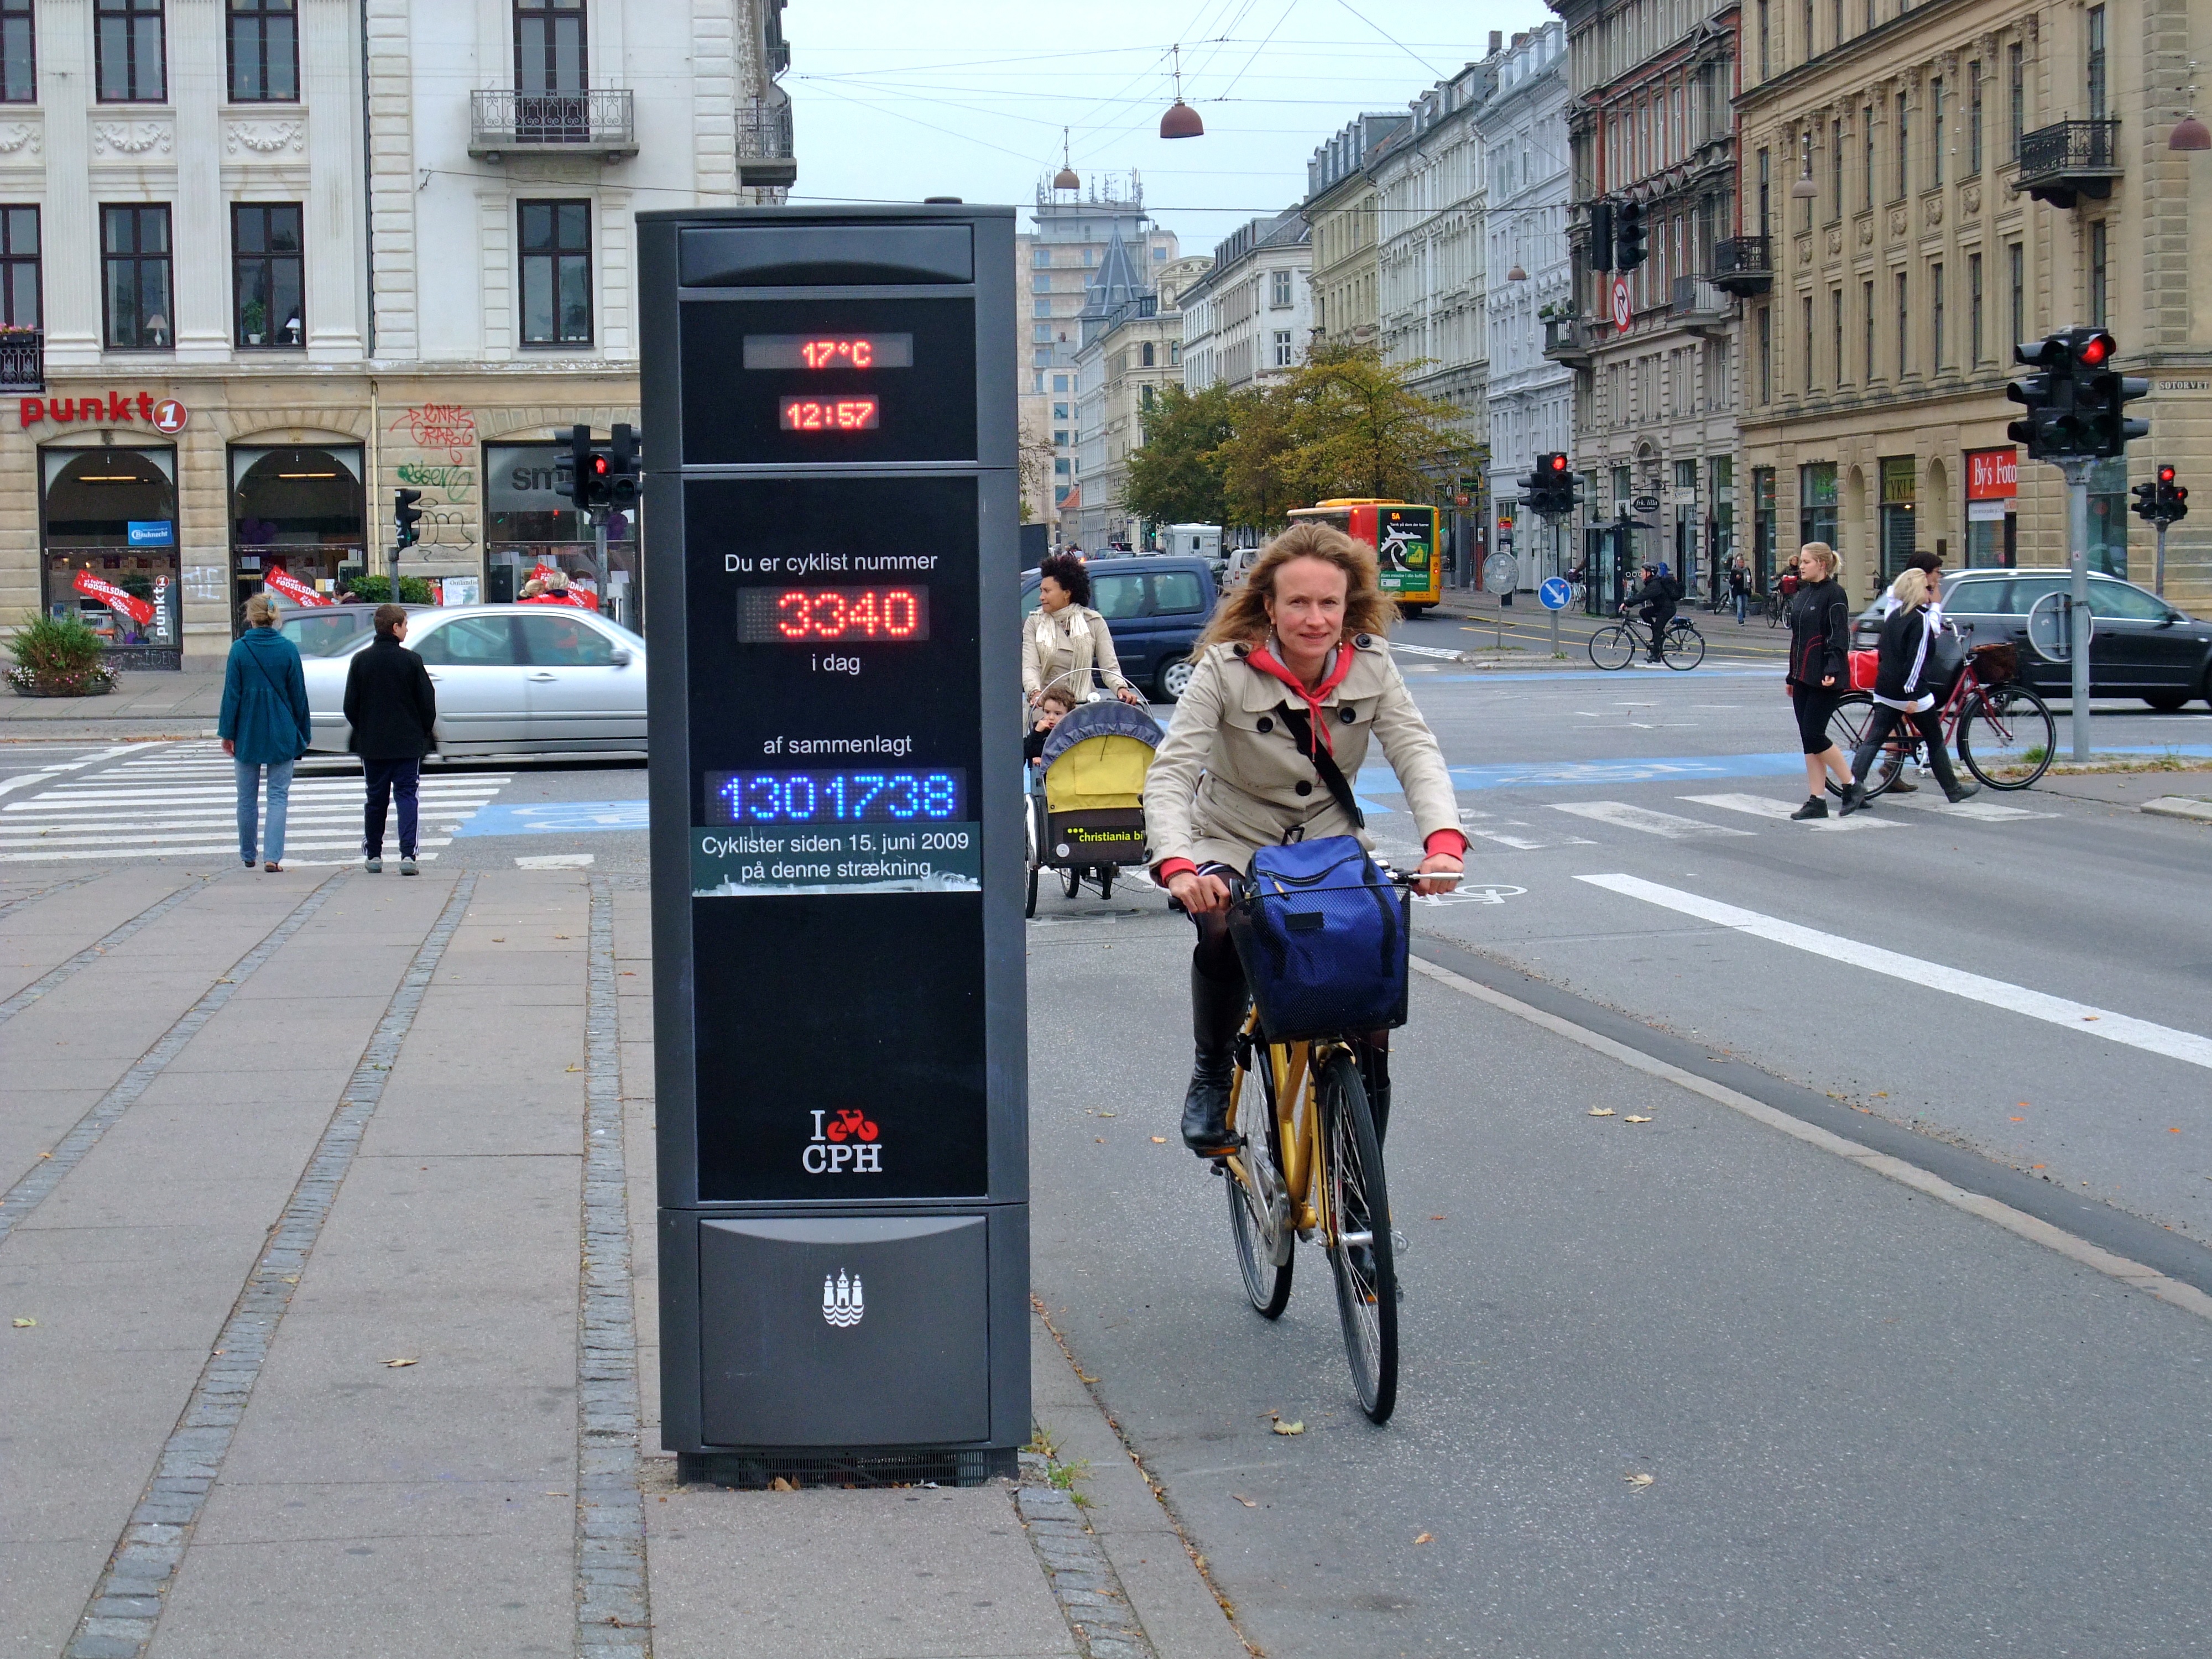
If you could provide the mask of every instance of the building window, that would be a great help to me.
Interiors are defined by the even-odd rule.
[[[1847,381],[1847,374],[1844,347],[1844,309],[1843,289],[1837,288],[1831,290],[1832,347],[1835,384],[1840,386]]]
[[[1292,292],[1293,289],[1292,272],[1285,269],[1272,272],[1272,306],[1275,308],[1286,308],[1293,303]]]
[[[1275,331],[1273,337],[1273,360],[1275,368],[1289,368],[1292,362],[1292,336],[1291,331]]]
[[[1929,266],[1929,282],[1932,339],[1930,372],[1940,374],[1946,362],[1946,300],[1943,264],[1933,261]]]
[[[1761,307],[1758,313],[1758,340],[1759,401],[1762,404],[1769,404],[1771,396],[1772,368],[1771,308]]]
[[[1978,252],[1970,254],[1968,263],[1970,312],[1969,368],[1977,369],[1983,360],[1984,326],[1984,284],[1983,256]]]
[[[234,102],[296,102],[298,96],[297,35],[295,0],[228,0],[228,45],[230,100]]]
[[[1754,580],[1761,592],[1769,591],[1776,566],[1776,472],[1772,467],[1752,469],[1752,489]]]
[[[2011,337],[2014,343],[2023,342],[2027,338],[2027,316],[2025,298],[2025,276],[2024,244],[2016,242],[2008,246],[2010,307]]]
[[[1758,53],[1760,81],[1771,77],[1771,35],[1769,0],[1758,0],[1757,11]]]
[[[1831,142],[1832,197],[1834,206],[1834,218],[1840,219],[1844,214],[1844,169],[1843,141],[1844,132],[1842,122],[1838,119],[1832,123]]]
[[[1066,429],[1055,429],[1053,434],[1054,447],[1064,448],[1069,447],[1070,434]]]
[[[587,88],[585,0],[517,0],[514,11],[517,90],[526,93],[580,93]]]
[[[590,204],[586,201],[520,203],[522,342],[526,345],[589,344],[592,340]]]
[[[1143,384],[1139,389],[1139,403],[1142,409],[1149,410],[1154,406],[1155,389],[1152,384]]]
[[[1900,270],[1895,273],[1896,302],[1896,316],[1898,332],[1897,374],[1900,381],[1908,372],[1910,326],[1908,272]]]
[[[1870,386],[1875,378],[1875,286],[1872,280],[1863,283],[1863,312],[1864,326],[1863,356],[1865,381]]]
[[[1909,192],[1910,124],[1907,95],[1900,91],[1896,99],[1896,178],[1894,199],[1903,199]]]
[[[1170,341],[1169,344],[1169,366],[1180,366],[1181,362],[1180,352],[1180,343]]]
[[[39,207],[33,205],[0,207],[0,325],[15,328],[35,328],[41,325],[42,312]]]
[[[1816,379],[1814,368],[1814,299],[1808,293],[1802,301],[1804,389],[1809,392],[1814,387]]]
[[[0,0],[0,102],[36,102],[34,0]]]
[[[234,289],[234,345],[245,349],[297,348],[304,346],[301,210],[299,204],[254,204],[233,206]]]
[[[1803,465],[1800,469],[1800,543],[1820,542],[1834,548],[1838,544],[1838,467],[1833,462]]]
[[[2107,222],[2100,219],[2090,225],[2089,283],[2090,321],[2094,327],[2109,327],[2108,300]]]
[[[1803,38],[1802,46],[1804,58],[1808,61],[1814,56],[1815,0],[1803,0],[1802,13]]]
[[[1069,404],[1063,402],[1054,404],[1053,408],[1054,419],[1064,421],[1069,417]]]
[[[1939,76],[1931,81],[1930,95],[1931,118],[1931,185],[1941,186],[1945,179],[1944,158],[1945,140],[1946,90],[1944,81]]]
[[[1901,574],[1917,546],[1916,506],[1916,463],[1913,456],[1881,458],[1879,461],[1881,580],[1886,586]]]
[[[1984,100],[1982,64],[1978,59],[1968,64],[1970,90],[1967,174],[1977,177],[1983,168],[1983,153]]]
[[[1145,342],[1140,343],[1139,358],[1139,366],[1146,368],[1156,367],[1156,347],[1153,342]]]
[[[1051,278],[1048,276],[1036,276],[1032,278],[1032,291],[1038,294],[1048,294],[1051,290]]]
[[[1033,264],[1038,267],[1049,267],[1053,262],[1051,250],[1046,246],[1039,246],[1033,248]]]
[[[1069,389],[1069,377],[1066,374],[1054,374],[1052,384],[1053,391],[1056,393],[1066,392]]]
[[[1033,306],[1033,314],[1037,317],[1050,317],[1054,312],[1050,298],[1040,296],[1035,300]]]
[[[2089,8],[2087,15],[2087,57],[2088,118],[2103,121],[2107,116],[2106,37],[2106,7],[2101,4]]]
[[[95,0],[95,74],[98,102],[162,102],[166,98],[164,12],[162,0]]]
[[[105,205],[101,208],[106,345],[115,349],[166,349],[171,348],[171,258],[169,211],[167,205]]]
[[[1870,210],[1874,204],[1875,156],[1875,107],[1870,103],[1863,110],[1863,209]]]
[[[1049,344],[1052,338],[1052,329],[1050,324],[1037,324],[1033,325],[1033,343]]]
[[[1756,194],[1758,233],[1763,238],[1771,236],[1771,150],[1762,148],[1757,153]]]
[[[2016,160],[2020,141],[2026,129],[2026,88],[2022,46],[2015,42],[2008,46],[2007,54],[2009,112],[2009,152]]]

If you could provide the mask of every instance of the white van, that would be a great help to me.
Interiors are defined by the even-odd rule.
[[[1162,553],[1200,558],[1217,563],[1221,555],[1222,532],[1220,526],[1201,524],[1176,524],[1161,526],[1158,532]]]

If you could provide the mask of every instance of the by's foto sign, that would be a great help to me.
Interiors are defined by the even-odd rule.
[[[73,397],[26,397],[19,399],[19,423],[26,429],[44,422],[73,422],[112,426],[137,421],[166,435],[181,431],[189,422],[189,410],[179,400],[157,397],[143,390],[134,392],[112,392]]]
[[[2018,453],[2013,447],[1967,453],[1967,500],[1972,501],[1998,500],[2014,497],[2018,495]]]

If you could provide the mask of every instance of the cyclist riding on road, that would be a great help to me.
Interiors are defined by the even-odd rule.
[[[1646,564],[1643,568],[1644,583],[1638,594],[1621,606],[1624,612],[1631,603],[1639,606],[1638,616],[1650,630],[1649,660],[1656,664],[1662,660],[1662,639],[1668,624],[1676,614],[1678,592],[1669,575],[1660,564]]]
[[[1447,891],[1460,873],[1467,845],[1442,752],[1390,656],[1383,635],[1391,617],[1373,551],[1332,526],[1301,523],[1273,540],[1223,603],[1194,649],[1196,666],[1146,780],[1146,808],[1154,876],[1192,917],[1198,929],[1191,975],[1194,1065],[1182,1118],[1184,1142],[1203,1158],[1218,1155],[1231,1139],[1226,1123],[1236,1036],[1245,1018],[1249,992],[1227,927],[1230,877],[1245,876],[1258,848],[1305,839],[1352,834],[1371,847],[1347,782],[1358,775],[1372,732],[1399,781],[1425,853],[1417,892]],[[1369,1034],[1363,1059],[1378,1140],[1389,1112],[1386,1031]]]

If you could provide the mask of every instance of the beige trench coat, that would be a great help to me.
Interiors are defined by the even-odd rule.
[[[1073,690],[1075,702],[1084,701],[1095,685],[1091,670],[1096,668],[1108,690],[1118,691],[1132,684],[1121,673],[1109,626],[1097,610],[1071,604],[1053,613],[1040,609],[1025,618],[1023,677],[1024,693],[1032,696],[1057,681],[1062,688]]]
[[[1304,707],[1285,685],[1242,660],[1249,647],[1218,644],[1200,657],[1148,775],[1145,797],[1149,847],[1155,867],[1170,859],[1224,863],[1245,871],[1259,847],[1282,844],[1302,825],[1306,840],[1353,833],[1371,848],[1371,840],[1351,823],[1280,718],[1280,706]],[[1373,735],[1399,780],[1420,843],[1437,830],[1461,828],[1455,795],[1441,751],[1382,639],[1361,634],[1352,642],[1357,659],[1346,678],[1324,702],[1337,766],[1355,784]]]

